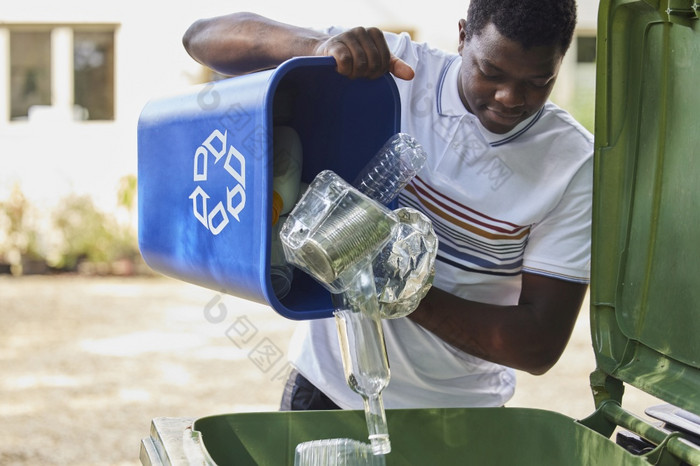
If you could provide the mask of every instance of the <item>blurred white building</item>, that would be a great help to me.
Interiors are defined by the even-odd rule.
[[[180,4],[158,0],[103,2],[83,0],[26,0],[22,2],[5,2],[0,12],[0,200],[6,198],[12,187],[17,184],[33,204],[49,210],[66,193],[90,194],[98,205],[108,209],[115,205],[115,191],[119,177],[136,172],[136,131],[139,113],[149,98],[207,80],[210,75],[187,55],[181,44],[182,32],[196,19],[230,12],[232,2],[208,0]],[[295,2],[241,0],[235,3],[235,9],[255,11],[294,24],[317,27],[335,24],[344,26],[367,25],[410,31],[414,38],[445,49],[454,49],[457,44],[457,20],[466,14],[468,0],[447,0],[438,4],[414,1],[363,0],[333,4],[320,0],[302,0]],[[591,65],[598,3],[591,0],[579,0],[579,38],[574,43],[556,89],[556,99],[565,105],[571,98],[577,82],[576,69]],[[590,85],[590,75],[583,80]]]

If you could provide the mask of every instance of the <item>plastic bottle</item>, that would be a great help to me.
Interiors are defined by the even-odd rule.
[[[341,438],[336,439],[326,439],[309,441],[298,444],[295,450],[295,457],[294,466],[385,466],[385,457],[381,455],[377,456],[373,454],[369,445],[353,439]]]
[[[278,219],[277,223],[272,226],[271,231],[270,280],[275,295],[278,299],[282,299],[290,292],[294,271],[294,266],[287,261],[285,255],[283,245],[280,236],[280,230],[288,216],[284,215]]]
[[[273,193],[277,193],[280,202],[278,216],[284,215],[291,211],[298,199],[301,180],[301,175],[303,159],[301,141],[297,132],[289,126],[274,126],[273,131]],[[274,203],[273,206],[273,224],[277,222],[274,216]]]
[[[422,146],[411,136],[405,133],[397,133],[388,140],[359,173],[352,185],[364,194],[382,204],[387,205],[394,200],[411,179],[420,171],[425,163],[427,156]]]
[[[273,290],[278,299],[282,299],[287,295],[291,288],[294,267],[287,262],[279,235],[287,214],[293,207],[298,199],[301,184],[302,154],[301,142],[298,134],[293,128],[286,126],[274,126],[273,131],[273,203],[271,237],[271,251],[270,260],[271,264],[270,277]]]

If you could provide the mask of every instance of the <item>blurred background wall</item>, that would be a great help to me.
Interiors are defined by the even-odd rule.
[[[70,270],[101,263],[103,272],[131,273],[138,258],[135,239],[136,151],[136,131],[139,113],[149,99],[216,78],[187,55],[181,44],[182,33],[195,19],[231,12],[231,2],[213,0],[175,4],[161,0],[111,2],[28,0],[21,2],[6,2],[0,11],[0,273],[38,273],[53,269]],[[441,2],[366,0],[333,4],[320,0],[302,0],[295,2],[242,0],[235,3],[235,9],[253,11],[290,23],[311,27],[364,25],[409,32],[414,39],[447,50],[456,50],[458,19],[465,16],[468,0],[445,0]],[[592,131],[597,1],[579,0],[579,26],[552,98],[572,113]]]

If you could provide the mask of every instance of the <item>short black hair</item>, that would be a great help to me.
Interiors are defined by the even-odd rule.
[[[508,38],[519,43],[526,49],[535,46],[560,44],[562,54],[567,51],[571,43],[576,23],[576,0],[471,0],[468,9],[465,31],[467,41],[479,34],[488,23],[493,23],[499,33]]]

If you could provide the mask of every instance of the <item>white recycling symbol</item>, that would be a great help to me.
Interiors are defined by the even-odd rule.
[[[240,223],[240,214],[244,208],[246,200],[245,183],[245,157],[232,145],[227,145],[227,132],[222,133],[216,128],[195,151],[194,158],[193,181],[198,184],[190,195],[194,217],[214,235],[218,235],[230,222],[230,216]],[[210,154],[214,159],[214,167],[224,158],[222,167],[231,177],[231,184],[226,186],[226,203],[219,201],[211,210],[208,201],[211,197],[199,183],[206,182],[208,178]]]

